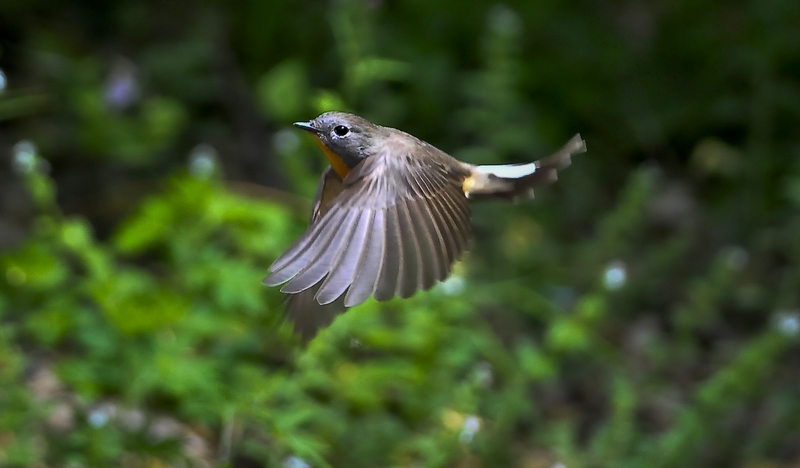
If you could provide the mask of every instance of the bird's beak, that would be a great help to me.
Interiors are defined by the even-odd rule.
[[[309,122],[297,122],[293,123],[293,126],[315,134],[318,134],[322,132],[317,128],[312,125],[312,121],[307,121]]]

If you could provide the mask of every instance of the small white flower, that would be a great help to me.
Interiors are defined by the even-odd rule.
[[[621,261],[613,261],[606,269],[603,276],[603,279],[605,287],[610,290],[616,290],[621,288],[625,283],[627,279],[627,273],[625,264]]]
[[[775,314],[776,326],[781,332],[788,336],[796,336],[800,330],[800,310],[792,310],[790,311],[780,311]]]
[[[301,458],[294,456],[289,456],[284,460],[283,465],[286,468],[311,468],[311,465]]]
[[[106,425],[110,421],[111,417],[115,415],[116,411],[116,407],[111,404],[103,404],[91,410],[87,417],[87,421],[89,425],[95,428],[100,428]]]
[[[440,284],[439,287],[444,294],[450,296],[456,296],[461,294],[464,290],[466,286],[466,282],[463,277],[457,275],[453,275]]]
[[[273,139],[273,144],[277,152],[281,154],[289,154],[297,150],[300,145],[300,141],[297,135],[294,131],[287,129],[283,129],[275,132]]]
[[[471,442],[476,434],[479,430],[481,426],[480,418],[474,415],[470,415],[465,418],[463,425],[462,430],[459,436],[459,441],[466,444]]]
[[[12,165],[16,172],[20,174],[28,174],[35,170],[37,162],[36,149],[35,145],[30,140],[22,140],[15,144],[13,148],[13,160]]]
[[[189,171],[195,178],[202,179],[208,179],[214,172],[217,165],[217,152],[212,146],[205,144],[199,144],[192,149],[189,159]]]

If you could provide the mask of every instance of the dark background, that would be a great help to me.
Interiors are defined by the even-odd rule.
[[[795,0],[506,2],[416,1],[85,1],[3,0],[0,14],[0,465],[15,467],[315,466],[352,467],[800,467],[800,84],[800,3]],[[271,261],[303,231],[323,157],[307,136],[289,126],[330,109],[353,111],[381,124],[404,129],[469,162],[489,164],[535,160],[581,131],[590,149],[531,203],[475,205],[475,246],[446,284],[408,300],[365,304],[343,315],[305,349],[280,316],[280,294],[260,284]]]

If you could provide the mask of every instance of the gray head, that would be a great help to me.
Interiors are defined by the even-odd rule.
[[[308,122],[295,122],[293,125],[313,134],[324,147],[343,160],[348,167],[352,168],[365,158],[371,155],[371,150],[376,137],[382,136],[387,129],[374,124],[359,116],[342,112],[327,112]]]

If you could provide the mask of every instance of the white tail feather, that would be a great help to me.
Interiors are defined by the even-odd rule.
[[[484,165],[478,166],[474,171],[504,179],[514,179],[524,177],[533,174],[537,169],[537,164],[535,163],[514,164],[508,165]]]
[[[514,199],[533,196],[533,188],[554,182],[557,178],[557,172],[570,165],[572,155],[581,153],[586,151],[586,145],[580,135],[576,133],[559,151],[548,157],[532,163],[497,165],[471,166],[472,174],[463,182],[463,189],[466,196],[476,195],[481,196],[496,196]]]

